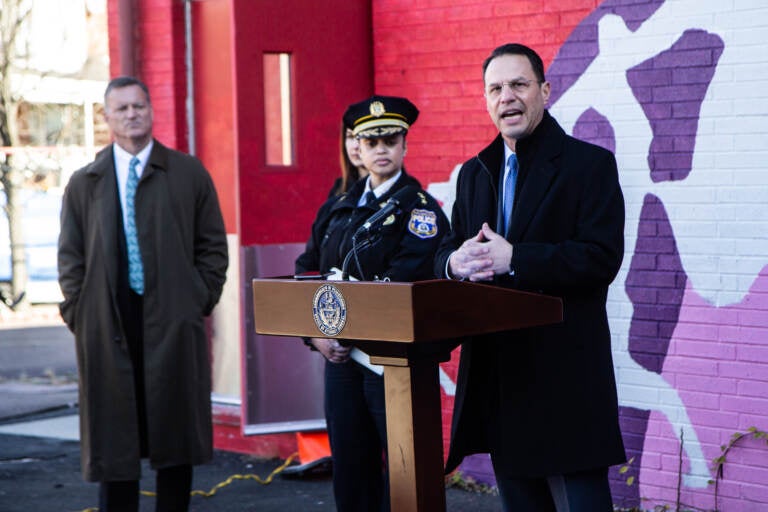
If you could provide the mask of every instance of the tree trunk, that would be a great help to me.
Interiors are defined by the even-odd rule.
[[[26,308],[28,304],[25,294],[28,278],[27,274],[26,247],[24,239],[23,216],[23,207],[21,193],[21,181],[23,177],[20,171],[14,168],[11,155],[6,155],[5,170],[2,177],[2,191],[5,195],[5,211],[8,220],[11,261],[11,275],[10,292],[8,296],[4,298],[7,304],[12,304],[15,310]]]
[[[9,237],[11,252],[11,269],[12,273],[11,288],[11,298],[15,303],[20,297],[21,299],[13,309],[25,308],[28,304],[26,297],[22,297],[26,290],[28,278],[26,256],[26,246],[24,238],[23,219],[23,207],[21,195],[20,172],[11,166],[9,180],[13,185],[6,190],[6,194],[9,228]]]

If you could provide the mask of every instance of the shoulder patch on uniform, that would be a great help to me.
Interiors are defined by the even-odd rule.
[[[408,230],[417,237],[424,239],[432,238],[436,236],[438,232],[437,217],[436,213],[430,210],[418,209],[412,210],[410,219],[408,225]]]

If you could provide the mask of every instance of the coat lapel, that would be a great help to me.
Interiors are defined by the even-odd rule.
[[[518,157],[529,169],[513,211],[512,220],[507,239],[513,242],[521,241],[529,225],[540,207],[558,174],[559,170],[555,163],[556,157],[562,152],[562,148],[565,138],[565,134],[545,110],[544,118],[530,138],[518,142]],[[534,155],[534,159],[527,158],[528,151]]]
[[[478,197],[474,202],[474,218],[477,224],[469,228],[475,234],[481,227],[483,222],[487,222],[494,230],[498,230],[500,222],[499,207],[499,188],[503,171],[502,164],[504,152],[503,140],[500,133],[493,142],[478,154],[477,158],[479,163],[475,179],[480,183],[490,183],[490,189],[485,197]],[[481,185],[481,189],[486,188]]]
[[[168,149],[155,139],[153,139],[153,147],[148,159],[147,165],[145,165],[144,170],[141,177],[141,181],[148,179],[159,170],[168,170]]]
[[[507,239],[511,241],[517,241],[521,240],[527,228],[545,197],[551,185],[557,174],[557,170],[550,160],[538,164],[534,167],[535,171],[530,173],[527,177],[520,192],[519,200],[515,206],[512,217],[512,223],[508,234]]]
[[[104,256],[103,262],[106,267],[109,288],[112,295],[116,296],[119,257],[116,226],[119,211],[117,201],[117,187],[113,152],[110,145],[108,150],[103,151],[90,171],[96,181],[92,190],[93,213],[100,225],[102,252]]]

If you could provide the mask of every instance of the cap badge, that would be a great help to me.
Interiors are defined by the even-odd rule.
[[[375,117],[379,117],[385,114],[386,112],[383,102],[377,100],[371,103],[369,109],[371,115]]]

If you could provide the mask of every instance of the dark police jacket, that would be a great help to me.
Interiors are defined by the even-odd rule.
[[[350,258],[349,274],[356,279],[371,280],[377,279],[406,282],[432,278],[433,258],[441,238],[448,231],[448,221],[435,199],[423,191],[418,181],[404,171],[390,190],[371,205],[357,207],[358,200],[365,189],[366,180],[358,180],[346,194],[331,198],[321,206],[315,221],[304,253],[297,258],[295,266],[297,273],[312,271],[328,272],[334,267],[342,269],[345,257],[352,248],[352,238],[358,228],[380,208],[391,196],[398,196],[401,212],[383,221],[379,240],[372,246],[359,250],[357,256],[362,275],[354,258]]]
[[[568,136],[547,111],[532,135],[517,142],[516,153],[521,167],[510,231],[506,237],[513,245],[512,276],[497,277],[494,284],[509,288],[543,293],[563,298],[563,323],[475,337],[463,342],[462,346],[447,470],[455,468],[466,454],[494,452],[497,473],[507,476],[545,476],[609,466],[625,460],[618,419],[618,407],[606,306],[608,286],[616,276],[623,258],[624,203],[613,153]],[[460,172],[450,234],[444,238],[436,256],[435,273],[444,278],[447,258],[467,239],[476,235],[483,222],[496,227],[498,190],[503,156],[503,139],[499,136],[485,149],[464,164]]]

